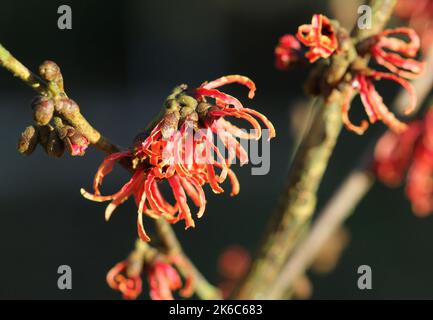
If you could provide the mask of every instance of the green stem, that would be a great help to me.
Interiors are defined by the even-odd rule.
[[[12,55],[11,55],[9,51],[0,44],[0,65],[8,70],[15,76],[19,78],[30,87],[35,90],[41,94],[46,95],[46,84],[41,78],[34,74],[20,62]]]

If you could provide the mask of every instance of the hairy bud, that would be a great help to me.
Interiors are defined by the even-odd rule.
[[[55,62],[47,60],[42,63],[39,67],[39,73],[44,80],[56,83],[63,92],[63,78],[59,67]]]
[[[54,130],[52,130],[49,134],[45,148],[46,151],[48,155],[54,157],[59,158],[63,155],[65,148],[63,141],[60,139]]]
[[[77,113],[80,111],[79,107],[77,103],[71,99],[67,98],[62,98],[58,100],[57,99],[55,106],[56,111],[63,115],[69,115]]]
[[[162,135],[165,140],[169,139],[178,128],[179,121],[180,119],[180,115],[179,111],[172,111],[174,112],[167,113],[164,117],[163,122],[161,127],[161,131]]]
[[[22,133],[17,145],[17,150],[22,154],[26,155],[30,155],[35,149],[37,145],[38,139],[38,134],[37,129],[33,126],[28,126]]]
[[[39,96],[32,102],[32,108],[34,112],[34,119],[37,125],[39,126],[43,126],[48,124],[51,120],[53,116],[54,110],[54,104],[53,100],[45,97]]]

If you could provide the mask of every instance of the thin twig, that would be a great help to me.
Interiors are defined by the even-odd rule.
[[[221,299],[219,291],[210,284],[193,264],[185,254],[171,227],[167,222],[160,219],[156,222],[161,238],[169,247],[173,246],[172,249],[182,253],[185,259],[191,266],[191,270],[193,271],[196,285],[195,289],[198,296],[203,299]],[[46,96],[58,94],[57,89],[33,73],[19,61],[7,50],[0,44],[0,65],[9,71],[39,93]],[[72,114],[61,114],[98,149],[108,154],[119,152],[119,148],[109,140],[101,135],[98,130],[92,127],[82,114],[80,112]],[[125,162],[121,162],[122,166],[127,170],[132,171],[131,163]]]

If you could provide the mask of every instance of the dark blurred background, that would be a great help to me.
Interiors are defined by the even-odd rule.
[[[180,224],[176,229],[186,251],[212,282],[218,283],[217,258],[228,245],[239,244],[252,251],[257,247],[267,220],[272,213],[285,179],[294,140],[290,130],[293,106],[306,100],[301,89],[306,70],[295,70],[289,73],[278,72],[273,65],[273,50],[281,34],[294,32],[299,24],[309,22],[313,13],[320,12],[331,15],[327,1],[230,0],[138,1],[18,1],[2,0],[0,16],[0,42],[33,71],[45,59],[54,60],[61,66],[68,95],[79,102],[83,112],[94,125],[115,142],[125,147],[129,145],[133,136],[157,113],[165,97],[176,84],[185,83],[195,86],[225,74],[243,74],[253,78],[258,87],[256,98],[248,104],[262,112],[275,124],[278,136],[271,144],[271,172],[265,176],[251,176],[249,166],[236,169],[241,183],[241,193],[234,199],[225,194],[217,196],[207,190],[208,206],[205,214],[195,229],[185,232]],[[22,157],[16,150],[16,142],[22,130],[31,123],[30,101],[36,94],[4,70],[0,70],[0,147],[2,154],[0,161],[0,298],[110,299],[121,297],[106,285],[105,274],[116,262],[124,259],[132,248],[136,235],[134,203],[130,201],[120,207],[108,224],[104,220],[104,205],[85,200],[79,194],[80,187],[90,188],[95,171],[103,158],[102,154],[91,148],[84,158],[65,157],[59,160],[49,158],[40,148],[30,157]],[[352,239],[336,269],[327,276],[312,276],[314,288],[313,298],[381,299],[392,298],[433,298],[433,217],[419,219],[413,215],[401,189],[391,190],[377,183],[347,223]],[[355,163],[368,142],[383,128],[381,123],[362,137],[343,131],[320,191],[319,208]],[[363,264],[371,265],[373,272],[373,290],[360,291],[357,287],[357,267]],[[60,291],[57,287],[57,267],[63,264],[71,265],[73,273],[73,290]],[[72,7],[72,30],[58,30],[57,25],[57,7],[65,3]],[[107,193],[121,186],[127,175],[120,168],[105,181],[104,189]],[[246,98],[246,89],[236,87],[232,92]],[[396,91],[386,88],[385,99],[391,99]]]

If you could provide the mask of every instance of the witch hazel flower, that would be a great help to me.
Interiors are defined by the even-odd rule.
[[[245,85],[249,90],[248,98],[253,98],[256,88],[254,82],[246,77],[238,75],[230,75],[203,84],[197,88],[189,90],[185,84],[174,89],[172,93],[166,100],[162,116],[156,121],[148,132],[136,139],[131,150],[109,155],[100,166],[95,176],[93,185],[94,193],[89,193],[82,188],[81,192],[84,197],[93,201],[101,202],[110,201],[105,212],[105,217],[108,221],[115,209],[132,195],[138,208],[137,224],[138,234],[142,240],[149,241],[150,239],[144,229],[143,220],[144,215],[155,219],[162,218],[173,224],[184,219],[186,229],[195,226],[188,199],[198,208],[195,215],[199,218],[205,213],[206,200],[203,188],[207,184],[215,194],[225,192],[221,185],[228,177],[232,188],[231,195],[235,196],[239,191],[239,183],[235,174],[230,167],[237,158],[242,165],[248,162],[248,154],[237,138],[259,140],[262,135],[261,121],[269,131],[269,140],[275,136],[275,130],[271,122],[263,115],[255,110],[244,107],[238,99],[217,89],[225,84],[238,83]],[[116,193],[106,196],[101,195],[100,188],[105,176],[113,170],[115,164],[120,161],[127,161],[132,163],[133,174],[130,180]],[[253,129],[248,132],[232,124],[228,119],[232,117],[245,120]],[[174,202],[168,201],[159,188],[162,183],[168,184],[173,194]],[[215,135],[221,140],[228,154],[224,156],[215,143]]]
[[[275,67],[280,70],[286,71],[288,70],[298,63],[302,56],[301,44],[296,38],[296,37],[290,34],[286,34],[279,39],[279,43],[275,49]]]
[[[342,118],[346,128],[360,135],[364,133],[369,126],[369,122],[372,124],[380,120],[392,130],[398,133],[403,131],[407,128],[406,124],[397,119],[384,103],[382,98],[375,88],[374,81],[386,80],[390,80],[395,82],[404,88],[410,96],[410,101],[405,110],[405,114],[410,114],[415,108],[417,102],[415,92],[411,84],[405,80],[391,73],[380,72],[373,70],[359,72],[355,75],[344,98],[342,108]],[[359,94],[369,121],[364,120],[358,125],[353,124],[349,118],[349,111],[354,94]]]
[[[114,290],[121,292],[123,299],[128,300],[135,300],[141,294],[142,290],[142,280],[139,274],[132,275],[128,275],[127,271],[129,263],[127,260],[118,263],[108,272],[106,277],[108,285]]]
[[[107,274],[106,279],[109,286],[114,290],[121,292],[124,299],[132,300],[136,299],[142,293],[143,287],[143,275],[147,280],[150,298],[154,300],[173,300],[173,293],[178,292],[181,297],[188,298],[194,293],[195,285],[193,272],[189,263],[185,261],[182,255],[174,253],[166,254],[162,250],[158,250],[137,239],[135,248],[127,259],[116,264]]]
[[[416,95],[412,85],[406,80],[416,78],[424,71],[425,63],[416,60],[420,45],[419,37],[413,29],[403,27],[385,30],[355,45],[347,32],[337,24],[320,14],[314,14],[311,24],[301,25],[298,29],[296,36],[286,35],[282,37],[275,51],[277,68],[287,70],[304,55],[305,59],[312,63],[321,58],[330,58],[338,55],[336,66],[331,63],[332,71],[332,76],[320,68],[320,73],[323,77],[313,72],[310,79],[313,83],[309,84],[310,91],[314,94],[331,92],[335,88],[343,88],[342,84],[349,84],[343,89],[342,108],[342,119],[347,129],[358,134],[363,134],[370,124],[380,120],[395,132],[401,132],[406,129],[406,125],[397,119],[384,103],[382,97],[376,90],[375,82],[382,80],[387,80],[395,82],[406,90],[410,96],[410,101],[405,111],[406,115],[413,111],[416,105]],[[348,116],[354,95],[359,95],[368,117],[358,125],[353,124]],[[389,72],[379,71],[366,66],[366,58],[371,57],[379,65],[385,68]],[[305,54],[299,43],[309,49]]]
[[[375,156],[373,168],[375,173],[379,180],[390,186],[396,186],[400,184],[405,180],[405,191],[408,198],[411,202],[414,213],[420,216],[424,216],[433,212],[433,132],[432,128],[433,124],[433,111],[429,110],[423,119],[414,121],[410,123],[405,131],[399,134],[389,131],[383,135],[377,144],[375,150]]]
[[[354,93],[359,94],[370,123],[374,123],[379,119],[392,130],[398,133],[403,131],[408,127],[403,122],[399,121],[384,103],[382,98],[375,88],[374,81],[387,80],[395,82],[404,88],[408,93],[410,97],[409,103],[405,110],[405,114],[410,114],[415,108],[417,101],[415,92],[411,84],[405,79],[413,79],[419,76],[424,70],[425,64],[414,59],[418,52],[420,44],[419,38],[413,30],[408,28],[395,28],[386,30],[378,34],[359,46],[361,54],[370,54],[375,61],[391,72],[382,72],[369,68],[362,68],[361,70],[353,71],[353,79],[344,100],[342,108],[343,121],[347,129],[351,130],[358,134],[363,134],[369,125],[367,121],[362,121],[360,125],[356,125],[351,122],[348,115],[352,98]],[[394,36],[402,35],[407,37],[406,41]]]
[[[146,273],[149,289],[149,294],[152,300],[174,300],[173,292],[179,291],[180,297],[188,298],[193,294],[194,284],[192,276],[187,277],[184,285],[176,267],[182,262],[177,258],[161,258],[155,257],[153,261],[145,264],[142,272]],[[108,272],[106,277],[108,285],[114,290],[121,292],[123,299],[130,300],[135,300],[142,293],[143,287],[141,274],[135,275],[128,275],[129,260],[125,260],[117,264]]]
[[[420,46],[420,40],[416,32],[412,29],[404,27],[385,30],[372,38],[373,44],[370,48],[370,52],[375,61],[386,68],[395,75],[408,79],[413,79],[419,76],[424,71],[425,63],[413,59],[418,53]],[[408,41],[395,37],[399,35],[403,35],[407,37]]]
[[[309,50],[305,55],[311,64],[320,58],[327,58],[331,56],[338,47],[338,43],[336,33],[330,21],[326,16],[319,14],[315,14],[312,18],[311,24],[306,24],[299,26],[298,31],[296,35],[299,41],[309,48]]]
[[[331,22],[326,16],[319,14],[315,14],[312,18],[311,24],[306,24],[299,26],[296,36],[289,34],[287,34],[281,37],[275,51],[275,67],[281,70],[288,70],[294,65],[300,62],[303,58],[307,59],[309,63],[313,63],[322,58],[329,58],[338,48],[338,43],[336,31]]]
[[[185,279],[185,283],[183,284],[177,268],[188,268],[188,267],[179,256],[172,256],[167,259],[156,259],[146,270],[150,291],[150,296],[152,300],[174,300],[173,292],[178,291],[180,296],[184,298],[192,297],[191,296],[194,290],[194,284],[193,277],[189,276]]]

